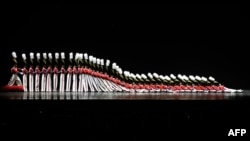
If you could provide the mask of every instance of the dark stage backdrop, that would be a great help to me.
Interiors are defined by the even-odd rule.
[[[245,49],[249,47],[249,11],[247,6],[243,3],[160,3],[78,3],[56,2],[50,2],[48,3],[9,3],[4,5],[5,9],[4,19],[2,22],[6,23],[4,35],[6,44],[1,47],[1,85],[7,84],[11,75],[10,70],[12,65],[11,52],[15,50],[18,54],[31,52],[66,52],[67,57],[69,51],[78,52],[86,52],[97,57],[108,59],[118,63],[123,69],[136,73],[156,72],[160,74],[188,74],[207,76],[213,75],[220,82],[229,87],[248,89],[250,88],[248,81],[250,76],[248,67],[249,63],[249,52]]]

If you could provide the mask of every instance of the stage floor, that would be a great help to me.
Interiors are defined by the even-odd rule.
[[[223,100],[250,99],[250,90],[244,90],[244,92],[240,93],[161,93],[131,93],[115,92],[109,93],[99,92],[101,93],[95,92],[87,92],[83,93],[73,92],[62,92],[64,93],[58,92],[4,92],[0,93],[0,99],[13,100]]]
[[[49,93],[44,93],[4,92],[0,93],[0,128],[7,134],[12,134],[8,138],[19,133],[23,137],[27,138],[26,134],[33,135],[37,137],[51,138],[51,136],[57,138],[66,136],[70,138],[77,137],[75,138],[97,137],[104,138],[99,134],[103,134],[110,139],[116,135],[130,139],[134,135],[138,139],[145,138],[162,139],[166,139],[170,137],[195,137],[199,136],[206,137],[227,137],[229,130],[238,128],[247,129],[247,136],[249,136],[250,122],[249,107],[250,91],[247,90],[242,93],[229,94],[227,93],[139,93],[62,93],[55,92]],[[23,130],[24,127],[29,130]]]

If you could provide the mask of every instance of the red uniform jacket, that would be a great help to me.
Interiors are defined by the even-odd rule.
[[[18,72],[18,71],[17,67],[13,67],[12,66],[11,71],[13,74],[17,74]]]

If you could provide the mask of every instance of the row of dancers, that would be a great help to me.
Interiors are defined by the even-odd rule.
[[[43,66],[42,68],[38,65],[34,68],[32,64],[34,64],[34,53],[30,53],[30,60],[28,66],[26,54],[22,54],[22,58],[25,65],[23,68],[17,68],[17,56],[14,51],[12,55],[15,65],[10,69],[13,74],[8,85],[22,85],[25,91],[44,91],[48,92],[55,91],[65,92],[63,91],[84,92],[93,91],[102,92],[123,92],[121,91],[130,92],[242,92],[242,90],[237,90],[228,88],[219,83],[211,76],[207,78],[203,76],[183,75],[179,74],[176,76],[173,74],[169,75],[159,75],[156,73],[141,74],[137,73],[135,74],[128,71],[123,71],[115,62],[110,65],[110,61],[94,57],[85,53],[76,53],[74,59],[73,53],[69,53],[69,65],[65,69],[65,54],[61,52],[61,65],[59,62],[59,53],[55,53],[55,60],[50,52],[47,59],[47,53],[43,53]],[[36,56],[37,63],[41,64],[39,60],[41,59],[39,52]],[[19,77],[20,74],[22,77],[22,81]],[[54,66],[52,62],[56,64]]]
[[[37,65],[34,70],[32,66],[28,69],[25,67],[18,69],[16,65],[11,68],[11,72],[13,73],[12,77],[8,85],[13,85],[15,82],[23,86],[25,92],[30,91],[30,92],[34,91],[38,92],[40,91],[45,92],[58,91],[62,92],[66,91],[81,92],[89,92],[87,91],[96,92],[123,92],[121,91],[128,92],[241,92],[241,90],[235,90],[227,88],[222,85],[216,81],[213,77],[209,77],[209,78],[190,75],[190,76],[183,75],[179,74],[176,77],[173,73],[169,76],[158,75],[157,73],[148,73],[147,76],[144,74],[136,74],[130,73],[126,71],[124,74],[124,79],[122,80],[109,75],[105,73],[93,70],[84,66],[73,66],[69,65],[67,69],[63,66],[59,69],[55,65],[53,69],[50,65],[47,69],[44,65],[41,70]],[[19,76],[20,74],[22,77],[22,82]]]

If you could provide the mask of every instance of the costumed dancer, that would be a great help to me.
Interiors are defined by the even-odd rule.
[[[16,52],[12,52],[12,55],[14,64],[12,68],[11,69],[12,76],[11,77],[9,83],[8,81],[8,86],[12,86],[16,83],[17,86],[21,86],[22,84],[22,82],[18,75],[19,72],[20,74],[20,69],[17,68],[17,57]]]
[[[156,92],[156,86],[155,85],[156,81],[153,77],[152,73],[148,72],[147,75],[149,79],[150,83],[150,92]]]
[[[17,86],[21,86],[22,84],[21,80],[18,75],[19,72],[17,66],[18,65],[14,65],[11,69],[12,76],[11,77],[10,81],[8,83],[9,86],[13,86],[16,82]]]
[[[127,92],[130,92],[131,87],[132,89],[132,84],[131,86],[129,78],[130,76],[130,72],[125,70],[123,73],[124,75],[125,88],[127,89]]]
[[[94,77],[93,78],[94,82],[98,88],[99,90],[100,91],[104,91],[102,92],[108,91],[104,88],[106,87],[103,87],[103,82],[99,80],[101,79],[99,78],[101,74],[100,72],[99,74],[99,72],[101,68],[100,67],[101,60],[102,59],[98,58],[96,60],[96,71],[93,72]]]
[[[32,92],[34,91],[34,71],[32,66],[30,66],[29,71],[29,91]]]
[[[191,81],[192,85],[193,88],[191,92],[193,93],[197,92],[197,88],[198,82],[196,81],[194,76],[193,75],[189,75],[189,80]]]
[[[23,84],[24,92],[27,92],[28,90],[27,86],[28,87],[27,85],[28,83],[27,84],[28,71],[25,65],[23,69],[22,68],[23,76]]]
[[[82,92],[83,90],[82,80],[83,68],[82,69],[81,64],[83,64],[83,53],[80,53],[79,56],[79,62],[77,70],[79,74],[78,77],[79,81],[78,79],[78,92]]]
[[[24,91],[27,92],[28,90],[28,74],[29,72],[26,67],[27,63],[27,58],[25,53],[22,54],[23,63],[25,64],[25,69],[27,69],[23,71],[23,83]],[[24,71],[28,71],[25,73],[24,75]]]
[[[192,92],[193,89],[192,84],[192,83],[186,75],[182,75],[181,77],[182,81],[182,85],[184,85],[185,89],[185,92],[190,92],[188,93]],[[184,86],[180,86],[182,87]]]
[[[58,87],[58,77],[59,71],[57,65],[58,65],[59,53],[55,53],[55,59],[56,65],[54,66],[53,73],[53,91],[57,91]]]
[[[14,60],[14,65],[11,69],[11,71],[12,75],[8,84],[9,86],[13,86],[15,83],[19,86],[23,85],[22,84],[22,82],[18,75],[19,72],[17,68],[17,57],[16,52],[12,52],[13,62]]]
[[[34,53],[32,52],[30,52],[30,61],[29,76],[29,91],[33,92],[34,90],[34,72],[33,65],[32,67],[34,60],[33,62],[34,58]]]
[[[40,75],[41,71],[40,70],[40,65],[39,67],[40,63],[40,59],[41,59],[40,53],[36,53],[37,63],[35,70],[35,91],[37,92],[41,89],[39,88],[40,86]]]
[[[72,91],[75,92],[77,91],[77,81],[78,71],[76,65],[74,65],[73,68],[73,78],[72,87]],[[80,55],[81,54],[77,53],[75,55],[75,63],[78,64],[79,64]]]
[[[46,67],[47,61],[46,62],[47,57],[47,53],[43,53],[43,61],[44,65],[42,69],[42,73],[41,84],[41,90],[43,93],[46,89],[46,83],[47,71]]]
[[[17,66],[17,57],[16,52],[12,52],[12,54],[13,60],[15,65],[11,68],[11,71],[12,75],[9,82],[8,83],[9,86],[13,86],[15,83],[19,86],[23,85],[22,84],[21,80],[18,75],[19,72]]]
[[[50,64],[47,69],[47,77],[46,81],[47,79],[46,84],[46,90],[47,92],[51,92],[52,90],[52,81],[51,83],[52,79],[52,69],[51,64],[52,66],[52,62],[53,56],[52,58],[52,53],[48,53],[48,57],[49,63]]]
[[[96,67],[97,63],[96,65],[97,61],[97,58],[95,57],[93,57],[93,69],[91,74],[90,75],[90,81],[91,81],[94,88],[97,92],[100,92],[101,91],[98,85],[95,80],[96,79],[94,75],[95,74],[95,70],[97,66]]]
[[[143,88],[141,84],[141,76],[137,73],[136,75],[135,73],[135,78],[136,82],[135,87],[134,87],[136,91],[137,92],[141,93],[144,92]]]
[[[86,53],[84,53],[84,63],[85,67],[83,66],[81,67],[82,75],[81,74],[82,83],[83,91],[87,92],[88,90],[87,74],[87,66],[89,66],[88,58],[88,54]]]
[[[48,53],[48,57],[49,63],[50,64],[47,69],[47,75],[46,90],[47,92],[51,92],[52,90],[52,81],[51,83],[52,79],[52,69],[51,64],[52,66],[52,62],[53,56],[52,58],[52,53]]]
[[[64,92],[65,90],[65,74],[67,73],[64,67],[64,65],[61,66],[61,70],[60,73],[61,71],[60,78],[60,89],[59,87],[60,91],[60,92]]]
[[[52,76],[51,78],[52,73],[52,69],[50,65],[49,66],[47,69],[47,76],[46,89],[47,92],[51,92],[52,90],[52,82],[51,84]]]
[[[122,91],[122,90],[118,85],[116,82],[117,82],[116,79],[117,81],[116,77],[117,79],[117,73],[116,75],[117,69],[120,67],[118,66],[117,65],[115,62],[112,64],[112,71],[111,69],[112,74],[110,78],[110,82],[112,87],[113,87],[114,91]]]
[[[53,79],[53,91],[57,91],[58,83],[58,77],[59,71],[57,67],[57,65],[55,65],[53,71],[54,72]]]
[[[123,91],[128,92],[129,90],[124,86],[126,86],[125,77],[124,73],[120,67],[118,71],[120,80],[118,82],[119,85],[118,85],[122,90]]]
[[[71,65],[69,65],[67,71],[67,76],[66,87],[66,91],[71,91],[71,83],[72,75],[73,71],[72,70]]]
[[[61,52],[61,62],[62,60],[61,64],[62,62],[60,73],[59,71],[60,75],[60,81],[59,84],[60,82],[59,90],[60,92],[64,92],[65,90],[65,77],[66,71],[64,67],[65,53],[63,52]]]
[[[106,81],[107,81],[107,75],[104,67],[105,63],[104,65],[104,59],[100,59],[100,73],[99,71],[100,76],[99,80],[102,85],[103,89],[105,90],[103,91],[109,91],[109,92],[113,91]]]
[[[40,74],[41,72],[38,64],[35,69],[35,74],[36,72],[35,79],[35,91],[38,92],[39,92],[40,88],[39,90],[40,84]]]
[[[144,87],[147,93],[148,92],[150,91],[150,82],[146,75],[145,74],[141,74],[141,76],[144,81]]]
[[[93,83],[92,79],[90,78],[92,78],[91,73],[92,75],[92,70],[90,69],[93,65],[92,62],[93,64],[93,57],[91,54],[89,57],[89,64],[90,68],[87,68],[85,69],[86,71],[85,70],[86,74],[86,78],[85,76],[87,85],[86,87],[89,87],[86,89],[90,88],[91,93],[92,92],[96,91],[95,90],[92,83]]]
[[[102,75],[103,70],[104,60],[102,59],[97,58],[97,65],[98,71],[94,74],[96,74],[96,79],[95,79],[97,84],[98,84],[100,89],[104,92],[105,92],[109,91],[107,86],[105,84],[103,78],[103,73]]]
[[[105,67],[103,73],[104,71],[103,79],[104,77],[103,81],[106,86],[107,87],[109,91],[114,91],[114,87],[113,89],[110,79],[109,81],[109,75],[107,74],[110,74],[110,68],[109,70],[110,64],[110,60],[107,59],[105,65]],[[103,63],[104,65],[104,62]]]
[[[25,66],[22,71],[23,73],[23,84],[24,92],[27,92],[28,90],[28,72],[29,72],[26,67],[27,63],[26,59],[27,61],[27,59],[25,54],[23,52],[22,57],[23,61],[25,65]]]
[[[71,91],[71,83],[72,79],[71,81],[72,77],[72,71],[73,73],[71,66],[72,65],[69,65],[67,70],[67,74],[66,87],[66,91]],[[72,64],[73,63],[72,59],[73,61],[73,53],[71,53],[73,52],[69,53],[69,62]]]
[[[47,73],[46,66],[43,66],[42,71],[41,85],[41,90],[43,93],[46,89],[46,77]]]
[[[18,75],[19,72],[17,66],[18,65],[14,65],[11,69],[12,76],[11,77],[10,81],[8,83],[9,86],[13,86],[16,82],[17,86],[21,86],[22,84],[21,80]]]

